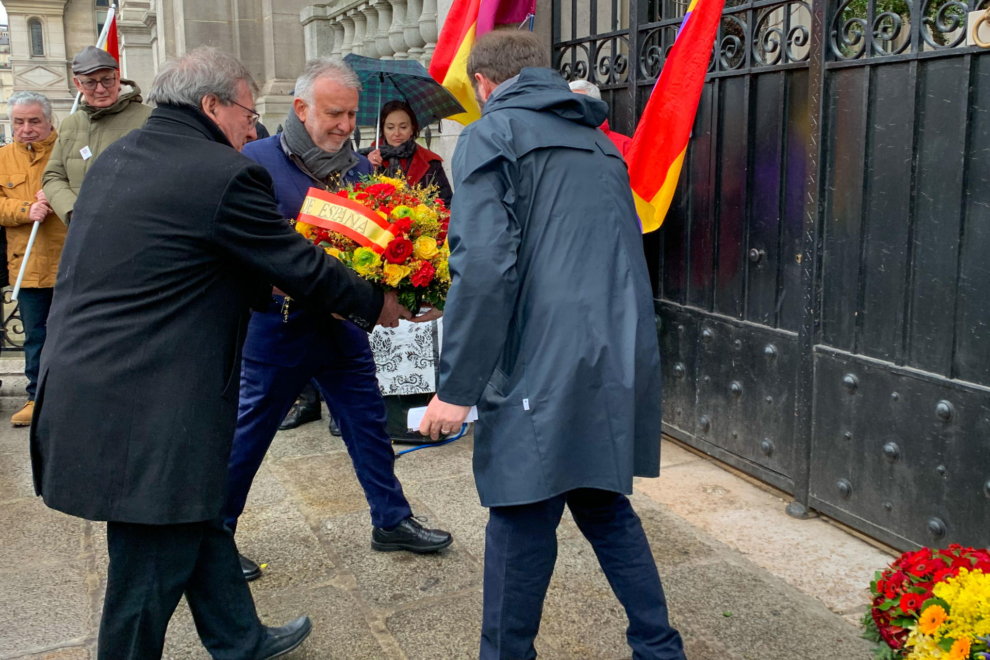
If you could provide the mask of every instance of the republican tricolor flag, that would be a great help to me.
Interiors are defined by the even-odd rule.
[[[723,6],[725,0],[692,0],[636,130],[627,158],[630,180],[639,217],[644,233],[660,228],[671,203],[683,163],[706,76]]]
[[[109,25],[104,28],[106,31],[106,40],[102,48],[112,56],[120,64],[120,59],[117,26],[115,7],[110,9],[108,19]]]
[[[469,54],[476,40],[493,29],[497,24],[520,23],[535,13],[536,0],[454,0],[443,26],[430,65],[429,72],[433,78],[454,95],[467,111],[448,118],[466,125],[480,118],[480,112],[466,68]]]

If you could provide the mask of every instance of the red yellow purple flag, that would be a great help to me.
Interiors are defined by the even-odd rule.
[[[645,234],[660,227],[670,206],[679,177],[706,76],[723,6],[725,0],[692,0],[636,130],[627,158],[630,179],[637,210]]]
[[[119,47],[116,16],[115,10],[111,9],[109,13],[110,25],[106,28],[107,32],[106,41],[102,49],[109,53],[120,64],[120,60]]]
[[[476,40],[493,29],[496,24],[519,23],[535,13],[536,0],[454,0],[443,26],[430,65],[429,72],[433,78],[452,93],[467,111],[448,118],[466,125],[480,118],[480,112],[467,71],[467,59]]]

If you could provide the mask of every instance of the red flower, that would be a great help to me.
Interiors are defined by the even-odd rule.
[[[384,255],[386,261],[395,264],[404,264],[412,254],[413,250],[413,243],[407,239],[403,238],[394,238],[387,246]]]
[[[411,229],[412,219],[407,217],[396,220],[390,227],[389,230],[397,237],[401,234],[408,234]]]
[[[944,568],[935,572],[933,579],[933,582],[937,584],[938,583],[943,581],[950,577],[957,575],[957,571],[953,569],[949,568]]]
[[[344,199],[349,198],[349,192],[345,190],[340,190],[335,194],[339,197],[346,198]]]
[[[432,264],[428,262],[424,262],[422,266],[417,271],[411,275],[411,281],[414,287],[425,287],[429,285],[435,274],[435,269]]]
[[[924,598],[922,595],[913,593],[906,593],[901,596],[899,604],[902,611],[906,614],[910,614],[918,611],[924,602]]]

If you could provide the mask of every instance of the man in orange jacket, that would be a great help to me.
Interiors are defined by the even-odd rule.
[[[41,94],[25,91],[14,94],[9,100],[14,142],[0,148],[0,224],[6,229],[8,270],[12,282],[18,275],[34,223],[41,223],[23,279],[18,303],[25,336],[24,345],[28,402],[10,420],[15,427],[31,425],[41,354],[47,332],[47,318],[67,227],[53,212],[42,190],[42,177],[57,137],[52,122],[52,107],[50,101]]]
[[[625,159],[632,142],[631,138],[623,134],[611,130],[607,118],[599,127],[615,145]],[[569,83],[570,89],[576,93],[586,95],[601,101],[601,94],[599,88],[593,84],[583,80],[579,80]]]

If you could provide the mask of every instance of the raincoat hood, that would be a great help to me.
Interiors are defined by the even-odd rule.
[[[564,79],[555,70],[544,68],[524,68],[514,81],[507,81],[495,91],[484,106],[483,115],[505,109],[521,109],[552,113],[564,119],[580,124],[597,128],[607,119],[608,107],[604,102],[572,92]]]

